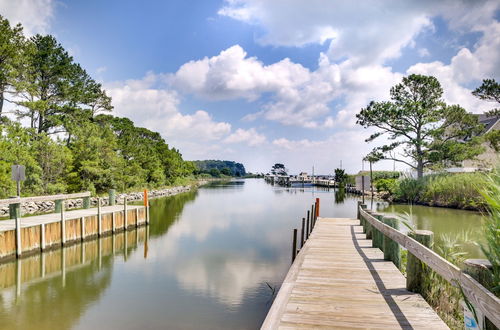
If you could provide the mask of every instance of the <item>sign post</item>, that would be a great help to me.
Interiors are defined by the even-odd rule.
[[[16,234],[16,254],[17,258],[20,258],[22,249],[21,238],[21,228],[20,219],[21,215],[20,208],[20,203],[18,203],[9,205],[10,210],[12,210],[11,218],[15,218]],[[16,181],[17,187],[17,196],[20,197],[20,182],[25,180],[25,166],[21,165],[12,165],[12,181]]]

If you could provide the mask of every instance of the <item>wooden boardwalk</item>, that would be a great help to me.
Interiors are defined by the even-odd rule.
[[[381,329],[449,329],[446,325],[420,295],[406,291],[406,279],[391,261],[384,261],[382,252],[376,248],[372,248],[371,240],[367,240],[357,219],[347,219],[319,218],[311,235],[293,263],[263,324],[262,329],[297,329],[318,328],[339,329],[358,328]]]
[[[42,224],[54,223],[60,221],[60,213],[50,213],[39,215],[27,216],[20,219],[21,227],[23,228],[35,226]],[[70,211],[65,211],[65,216],[66,220],[77,219],[84,217],[95,216],[97,213],[97,208],[90,208],[88,209],[82,209]],[[11,219],[6,220],[0,220],[0,232],[5,231],[11,230],[15,230],[15,220]],[[103,215],[110,214],[114,212],[118,212],[123,210],[124,206],[122,205],[115,205],[113,206],[105,206],[101,207],[101,211]],[[145,208],[142,206],[127,205],[127,210],[132,210]]]

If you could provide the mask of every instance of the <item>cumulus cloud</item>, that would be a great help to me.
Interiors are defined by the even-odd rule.
[[[414,37],[427,28],[432,28],[431,18],[441,15],[456,29],[474,26],[481,22],[486,24],[494,20],[494,13],[499,7],[498,2],[493,0],[483,1],[457,1],[453,0],[439,1],[401,1],[395,0],[365,1],[362,6],[354,6],[350,1],[331,1],[313,0],[309,1],[289,0],[268,1],[264,0],[226,0],[225,5],[218,11],[219,15],[262,27],[265,32],[256,38],[262,45],[287,46],[302,46],[312,43],[322,44],[327,40],[331,40],[329,46],[329,56],[336,60],[348,58],[357,63],[381,63],[388,59],[398,57],[402,48],[411,44]]]
[[[245,143],[249,146],[256,146],[261,145],[266,142],[266,137],[262,134],[258,133],[255,128],[251,128],[247,130],[239,128],[233,133],[227,137],[224,141],[226,143]]]
[[[177,92],[162,85],[163,77],[150,72],[142,79],[122,81],[106,84],[105,88],[113,99],[116,115],[130,118],[138,125],[160,132],[170,144],[193,156],[198,155],[203,156],[208,152],[213,151],[212,142],[221,139],[231,132],[231,124],[221,121],[215,121],[209,113],[203,110],[199,110],[192,114],[183,114],[179,109],[180,98]]]
[[[49,31],[51,20],[53,16],[55,4],[55,1],[51,0],[0,0],[0,14],[7,18],[13,26],[19,22],[23,25],[25,34],[29,36],[39,33],[43,34]]]

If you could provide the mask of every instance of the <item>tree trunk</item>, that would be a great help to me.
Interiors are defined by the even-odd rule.
[[[423,169],[424,171],[423,164],[423,160],[418,160],[417,163],[417,178],[420,179],[423,177]]]
[[[4,93],[3,89],[1,90],[0,91],[0,117],[1,117],[3,109],[4,99]]]

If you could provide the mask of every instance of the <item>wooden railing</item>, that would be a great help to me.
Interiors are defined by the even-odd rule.
[[[23,197],[17,197],[6,199],[0,199],[0,206],[5,205],[15,204],[19,204],[33,202],[49,201],[64,200],[71,199],[86,198],[91,196],[90,192],[83,192],[81,193],[68,194],[50,195],[43,196]]]
[[[386,240],[394,242],[408,250],[408,252],[430,268],[454,286],[459,286],[466,297],[475,309],[480,310],[484,316],[496,326],[500,328],[500,299],[469,275],[460,270],[457,266],[451,263],[415,239],[405,234],[378,219],[382,219],[389,224],[394,218],[383,216],[379,214],[374,214],[366,210],[364,205],[360,205],[358,211],[358,216],[367,234],[375,241]],[[413,274],[407,274],[408,278]],[[378,236],[383,233],[382,237]],[[386,246],[388,244],[381,244]]]

